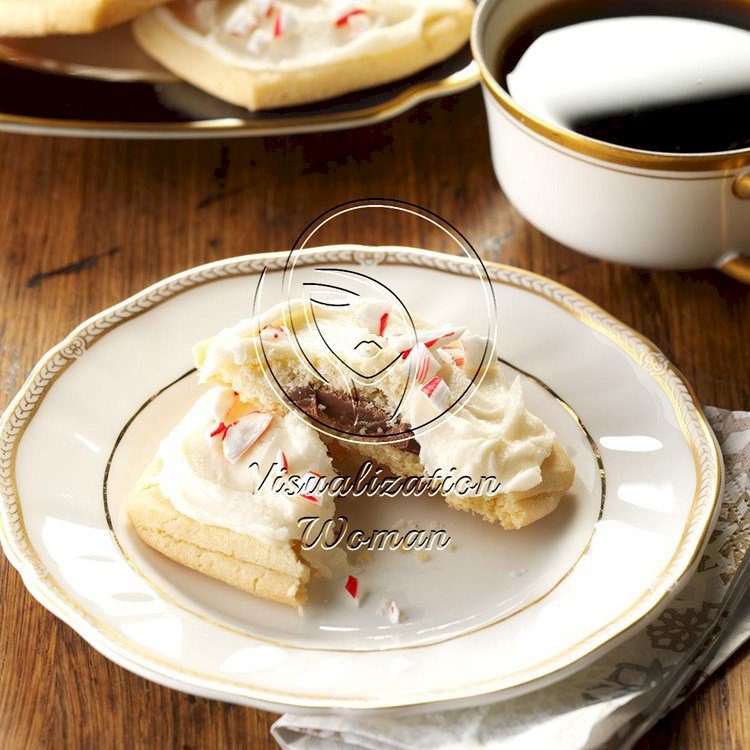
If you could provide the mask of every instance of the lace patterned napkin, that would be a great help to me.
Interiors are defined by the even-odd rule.
[[[595,663],[560,682],[531,694],[486,707],[391,718],[359,718],[351,716],[282,716],[272,727],[273,736],[284,750],[443,750],[458,748],[466,750],[513,750],[552,747],[562,750],[602,747],[628,748],[662,716],[676,706],[750,637],[750,555],[746,554],[750,545],[750,412],[730,412],[710,407],[704,409],[721,444],[726,470],[726,483],[719,518],[694,577],[655,621]]]

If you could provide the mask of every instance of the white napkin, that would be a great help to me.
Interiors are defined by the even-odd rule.
[[[726,468],[726,484],[719,518],[695,576],[654,622],[588,667],[551,686],[525,696],[479,708],[408,715],[396,718],[284,715],[272,727],[272,735],[284,750],[445,750],[456,748],[467,750],[537,750],[540,746],[568,750],[606,746],[629,749],[658,719],[676,706],[750,637],[750,555],[746,554],[750,545],[750,412],[730,412],[707,406],[706,413],[719,440]]]

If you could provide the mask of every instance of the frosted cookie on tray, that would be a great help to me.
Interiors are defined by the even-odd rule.
[[[70,34],[93,33],[133,19],[141,13],[167,0],[0,0],[0,36],[19,37],[45,36],[56,34]]]
[[[362,460],[371,460],[404,477],[454,478],[455,484],[441,483],[442,494],[451,506],[478,514],[509,529],[519,529],[551,513],[574,481],[574,466],[548,426],[526,409],[519,377],[508,384],[487,340],[450,324],[433,325],[387,301],[343,294],[338,302],[320,299],[293,299],[223,331],[193,348],[201,380],[237,390],[243,400],[269,413],[285,413],[290,406],[317,428],[336,452],[340,448]]]
[[[334,499],[320,486],[319,477],[333,477],[333,469],[326,448],[316,432],[291,413],[276,415],[255,411],[241,401],[231,389],[216,387],[204,394],[164,440],[127,501],[127,515],[140,537],[150,546],[175,561],[256,596],[302,608],[307,598],[307,585],[313,576],[338,577],[349,572],[344,551],[317,546],[305,551],[299,542],[303,529],[297,520],[306,517],[332,518]],[[275,481],[279,475],[300,477],[296,483]]]
[[[469,0],[178,0],[141,16],[134,24],[134,35],[145,51],[176,75],[219,98],[254,111],[302,104],[326,99],[403,78],[449,57],[467,42],[475,5]]]

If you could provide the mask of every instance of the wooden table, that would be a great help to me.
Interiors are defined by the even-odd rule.
[[[232,141],[156,142],[103,141],[0,135],[0,277],[3,291],[0,330],[0,387],[3,404],[10,400],[37,359],[80,321],[168,275],[201,263],[248,252],[288,249],[309,220],[338,203],[362,197],[391,197],[421,204],[456,224],[481,251],[492,257],[542,273],[576,289],[652,339],[682,369],[704,403],[730,408],[750,408],[750,289],[713,271],[677,274],[650,272],[610,265],[567,250],[533,229],[512,209],[497,186],[489,161],[487,135],[479,92],[475,90],[451,99],[429,103],[386,124],[342,133]],[[270,748],[271,714],[192,697],[152,684],[112,664],[33,600],[5,558],[0,561],[0,745],[4,748],[70,747],[75,748]],[[750,652],[736,656],[684,705],[664,720],[640,743],[639,748],[750,748]],[[362,226],[362,242],[387,243],[393,239],[381,225],[367,221]],[[418,245],[423,238],[417,226],[405,240]]]

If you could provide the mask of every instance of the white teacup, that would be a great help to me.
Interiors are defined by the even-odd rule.
[[[750,284],[750,150],[702,154],[673,154],[644,151],[612,145],[586,137],[535,116],[521,108],[493,77],[499,50],[527,20],[549,5],[549,0],[482,0],[475,17],[472,35],[472,51],[481,71],[494,168],[501,186],[511,203],[534,225],[554,239],[584,253],[610,261],[651,268],[688,270],[713,266],[742,281]],[[578,0],[557,0],[573,4]]]

